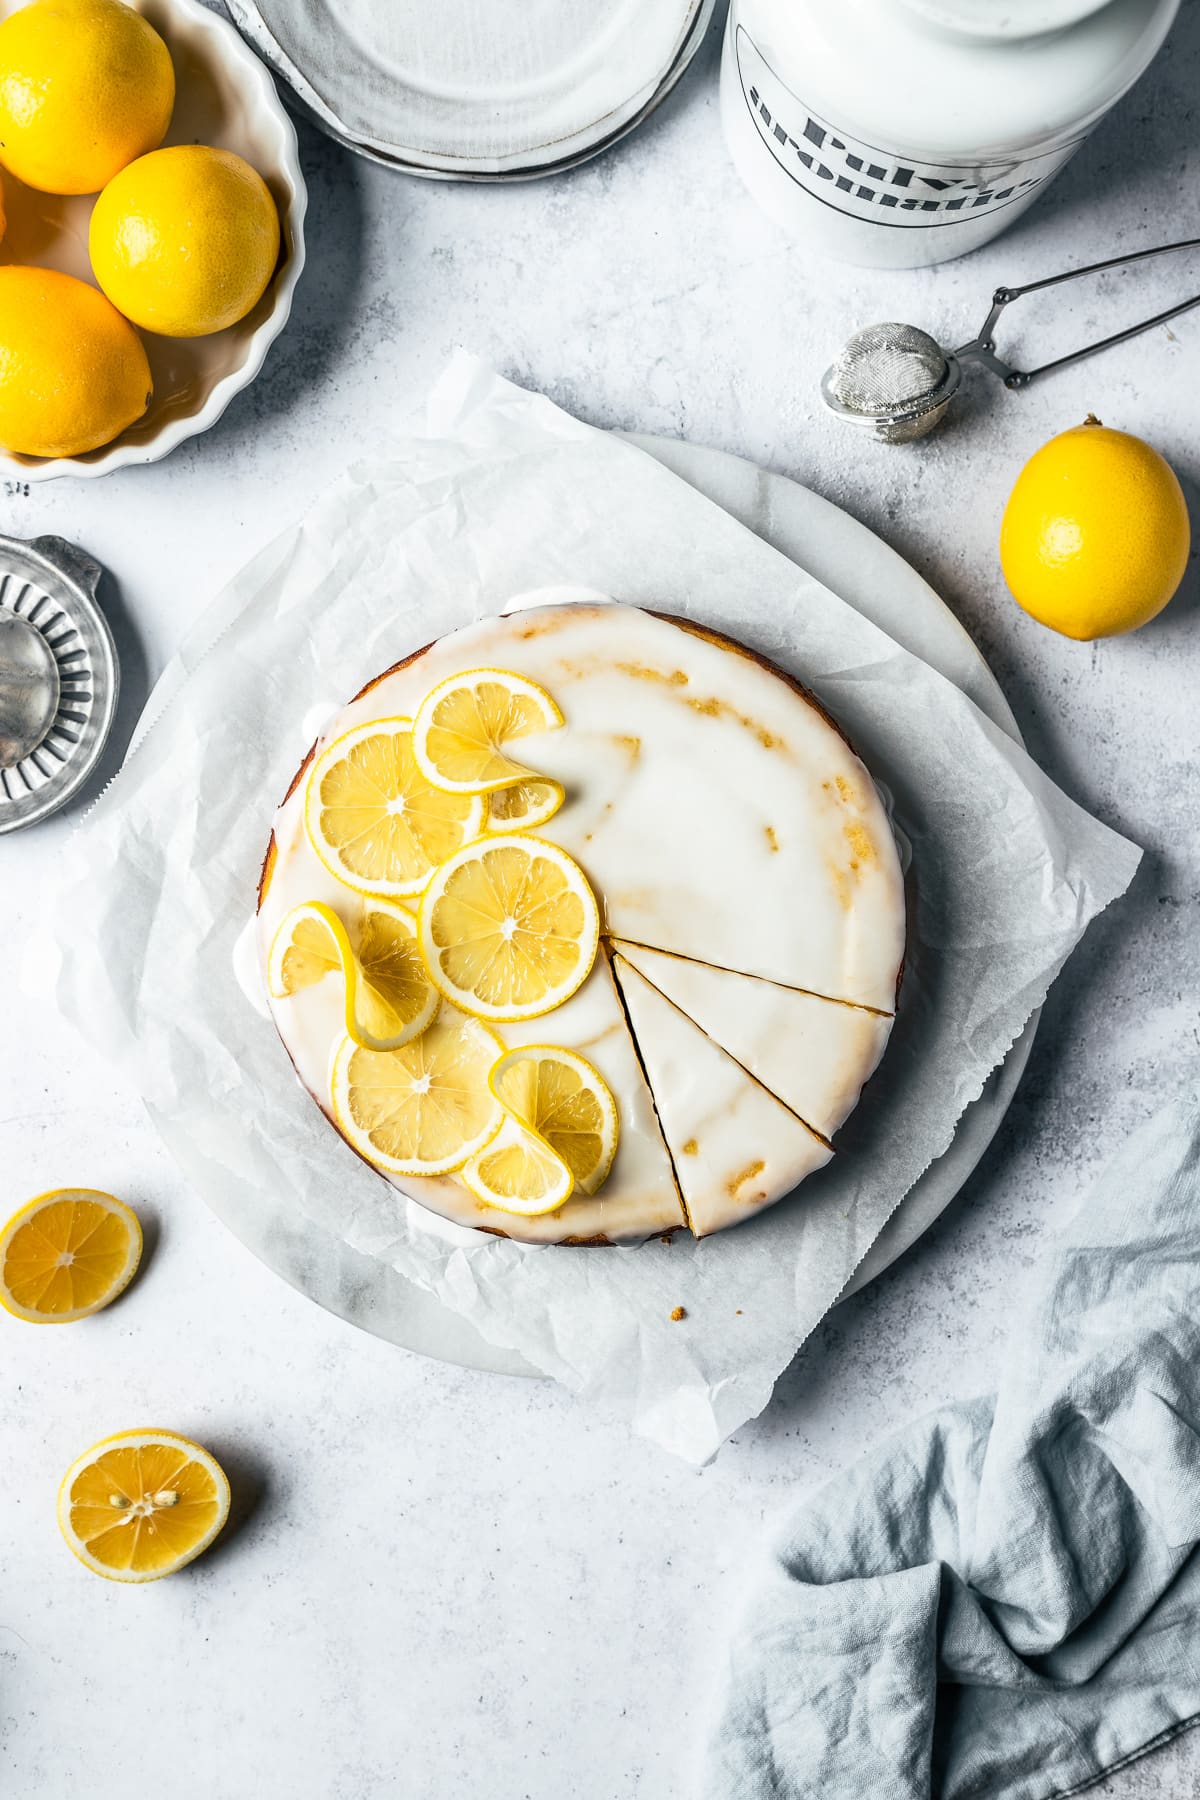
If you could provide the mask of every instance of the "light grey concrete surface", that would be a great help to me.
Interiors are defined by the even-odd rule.
[[[304,127],[311,256],[293,320],[258,382],[210,433],[156,467],[2,494],[0,531],[65,534],[103,560],[127,678],[114,762],[146,690],[188,623],[229,575],[404,412],[459,342],[598,425],[671,433],[743,453],[810,484],[876,528],[937,585],[993,664],[1037,757],[1074,796],[1148,849],[1134,891],[1094,929],[1051,995],[1028,1074],[997,1140],[956,1204],[914,1253],[829,1321],[786,1376],[770,1409],[697,1475],[603,1422],[556,1388],[431,1364],[360,1334],[301,1298],[253,1260],[183,1187],[131,1096],[19,985],[29,929],[43,914],[70,818],[0,846],[3,1207],[59,1182],[108,1186],[140,1207],[157,1240],[138,1284],[105,1316],[56,1332],[0,1319],[0,1734],[10,1790],[31,1800],[116,1800],[150,1783],[174,1800],[425,1800],[473,1792],[495,1800],[679,1800],[706,1715],[706,1671],[745,1556],[771,1507],[915,1413],[990,1385],[1038,1246],[1131,1128],[1167,1097],[1197,1090],[1200,607],[1195,566],[1167,614],[1135,637],[1086,647],[1046,634],[1007,599],[994,549],[1003,498],[1026,455],[1090,411],[1159,445],[1197,502],[1200,313],[1018,397],[975,379],[942,435],[907,450],[867,445],[821,413],[816,380],[848,328],[885,316],[911,319],[954,343],[974,334],[994,286],[1198,230],[1200,11],[1188,4],[1167,53],[1025,220],[978,256],[925,274],[875,276],[818,263],[753,210],[728,167],[717,130],[715,39],[653,122],[602,160],[551,184],[494,189],[413,183],[362,163]],[[77,1566],[56,1536],[55,1485],[76,1452],[109,1430],[156,1423],[196,1434],[226,1459],[237,1493],[233,1527],[194,1570],[140,1592],[101,1583]],[[1200,286],[1200,257],[1014,314],[1030,361]],[[1170,1800],[1200,1788],[1200,1734],[1111,1778],[1105,1800]]]

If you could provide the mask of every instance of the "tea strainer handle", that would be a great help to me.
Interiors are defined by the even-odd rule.
[[[1159,246],[1099,262],[1016,287],[1000,287],[995,291],[991,308],[977,337],[952,353],[959,363],[975,361],[995,375],[1011,390],[1023,389],[1035,379],[1126,341],[1175,317],[1200,303],[1198,294],[1109,336],[1029,370],[1014,369],[996,355],[994,331],[1004,310],[1018,299],[1067,282],[1171,253],[1200,247],[1200,237]]]

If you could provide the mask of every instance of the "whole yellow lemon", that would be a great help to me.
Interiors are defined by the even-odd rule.
[[[151,373],[143,345],[130,323],[92,286],[58,271],[22,266],[0,266],[0,445],[11,451],[49,457],[73,456],[107,443],[144,413],[152,393]]]
[[[1000,555],[1005,578],[1018,604],[1042,624],[1069,637],[1086,640],[1129,632],[1148,622],[1168,604],[1184,576],[1190,553],[1190,527],[1185,499],[1173,470],[1158,452],[1138,437],[1105,427],[1091,415],[1085,423],[1052,438],[1023,467],[1008,501],[1001,526]]]
[[[159,144],[169,125],[175,98],[175,75],[167,46],[149,23],[122,0],[33,0],[0,24],[0,162],[30,187],[56,194],[87,194],[99,191],[122,167]]]
[[[236,153],[202,146],[178,146],[155,151],[127,167],[104,189],[93,210],[88,241],[93,270],[106,295],[128,317],[149,331],[176,337],[196,337],[220,330],[245,317],[262,295],[274,271],[280,248],[279,215],[263,178]]]

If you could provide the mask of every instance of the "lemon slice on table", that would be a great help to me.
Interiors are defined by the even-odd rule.
[[[597,903],[582,869],[565,852],[543,839],[521,834],[496,835],[464,847],[437,870],[423,897],[418,918],[420,951],[436,987],[466,1013],[498,1022],[530,1019],[561,1005],[580,987],[592,968],[598,946],[600,922]]]
[[[420,1038],[397,1050],[383,1053],[365,1049],[345,1037],[334,1056],[331,1085],[332,1108],[338,1128],[364,1159],[381,1169],[401,1175],[432,1176],[455,1171],[495,1136],[503,1120],[503,1110],[488,1086],[488,1074],[504,1047],[486,1024],[445,1007]]]
[[[558,781],[548,778],[539,778],[520,782],[512,786],[496,790],[489,794],[487,828],[492,831],[513,831],[534,829],[544,824],[559,811],[565,800],[565,790]]]
[[[277,998],[290,997],[338,971],[344,979],[346,1032],[356,1043],[374,1050],[396,1049],[416,1038],[430,1025],[441,999],[429,979],[416,940],[416,918],[400,906],[378,899],[367,899],[353,925],[354,939],[339,914],[322,902],[305,902],[292,909],[281,922],[271,946],[268,974],[269,991]]]
[[[515,1118],[506,1116],[498,1134],[487,1147],[473,1156],[461,1170],[461,1179],[475,1197],[493,1209],[526,1216],[544,1215],[557,1210],[570,1198],[575,1183],[572,1173],[565,1161],[541,1138]]]
[[[72,1322],[95,1313],[116,1298],[131,1281],[141,1258],[143,1239],[140,1223],[131,1208],[111,1195],[97,1190],[68,1188],[42,1193],[18,1211],[0,1231],[0,1304],[17,1317],[35,1323]]]
[[[207,1450],[186,1438],[167,1431],[126,1431],[100,1441],[74,1462],[61,1483],[58,1502],[59,1526],[72,1552],[92,1571],[116,1582],[147,1582],[172,1573],[199,1556],[213,1541],[229,1517],[230,1487],[222,1468]]]
[[[361,892],[393,899],[421,892],[434,868],[483,829],[487,804],[479,797],[431,786],[413,758],[412,721],[394,717],[355,727],[328,745],[315,762],[308,779],[305,804],[305,826],[317,856],[337,879]]]
[[[507,1112],[535,1132],[569,1168],[576,1186],[586,1195],[595,1195],[609,1174],[617,1149],[619,1134],[618,1112],[611,1092],[598,1071],[579,1054],[553,1045],[529,1045],[510,1050],[496,1062],[489,1075],[490,1088]]]
[[[523,781],[537,774],[507,754],[507,747],[525,736],[563,726],[563,715],[550,695],[535,683],[513,672],[497,669],[475,669],[448,678],[432,689],[418,709],[413,725],[413,751],[419,766],[429,782],[448,791],[462,794],[490,792]]]

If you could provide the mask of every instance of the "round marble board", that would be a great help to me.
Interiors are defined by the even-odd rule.
[[[727,453],[648,436],[632,435],[630,440],[727,511],[956,684],[1001,728],[1020,742],[1018,727],[999,687],[971,639],[931,587],[906,562],[863,525],[820,496],[794,482]],[[537,1374],[518,1353],[489,1344],[473,1326],[385,1264],[358,1253],[339,1240],[285,1213],[267,1194],[257,1215],[221,1213],[224,1223],[271,1268],[321,1306],[386,1340],[436,1359],[504,1374]],[[915,1184],[886,1225],[846,1289],[846,1295],[860,1290],[907,1250],[949,1204],[972,1171],[999,1126],[1028,1059],[1037,1022],[1036,1014],[980,1096],[964,1113],[951,1146]]]

